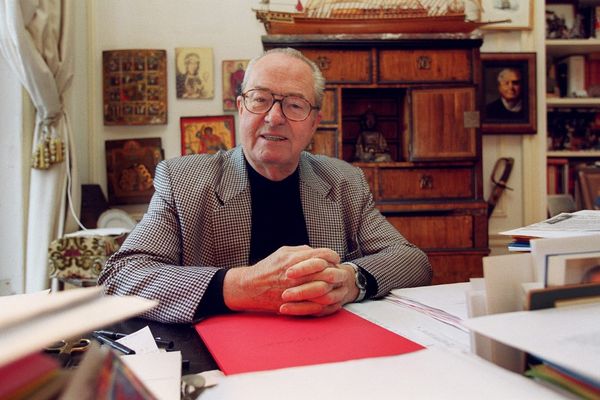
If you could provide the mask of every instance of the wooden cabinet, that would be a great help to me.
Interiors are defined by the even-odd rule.
[[[482,41],[479,36],[457,34],[429,35],[402,35],[267,35],[262,37],[263,48],[292,47],[299,49],[319,66],[327,82],[322,109],[323,119],[308,151],[341,158],[362,168],[369,182],[378,208],[405,237],[428,253],[434,270],[434,283],[447,283],[465,281],[472,277],[482,276],[482,258],[488,254],[487,204],[482,197],[481,137],[479,130],[479,51]],[[385,136],[392,162],[358,162],[355,158],[356,143],[361,132],[361,117],[368,109],[377,115],[377,129]]]

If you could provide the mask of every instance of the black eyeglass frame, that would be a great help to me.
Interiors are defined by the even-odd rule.
[[[265,114],[269,112],[278,101],[280,104],[281,110],[284,116],[288,119],[292,121],[299,122],[305,121],[310,115],[312,111],[316,110],[320,110],[320,107],[314,106],[311,102],[304,98],[300,96],[294,95],[282,95],[276,94],[266,89],[262,89],[254,88],[256,89],[251,89],[241,94],[243,101],[244,106],[248,112],[257,115]],[[258,112],[250,110],[246,104],[247,94],[253,91],[260,91],[265,92],[270,94],[273,99],[271,104],[268,109],[262,112]],[[294,97],[302,100],[309,104],[310,108],[306,116],[302,119],[293,119],[289,117],[285,112],[283,105],[284,100],[290,97]],[[276,96],[280,97],[278,100]]]

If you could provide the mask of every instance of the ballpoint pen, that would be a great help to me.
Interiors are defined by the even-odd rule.
[[[99,333],[93,331],[92,336],[96,339],[100,342],[100,343],[105,344],[127,355],[130,355],[135,354],[135,351],[126,346],[111,339]]]
[[[113,340],[117,340],[128,335],[122,333],[105,330],[98,330],[93,332],[100,334]],[[163,346],[167,349],[171,349],[174,347],[174,343],[172,340],[164,339],[160,337],[153,337],[157,345]]]

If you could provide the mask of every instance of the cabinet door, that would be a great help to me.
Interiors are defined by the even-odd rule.
[[[411,117],[412,125],[409,149],[410,161],[449,159],[475,159],[477,155],[477,128],[479,124],[479,117],[476,106],[476,93],[473,87],[449,87],[434,89],[414,89],[411,94]]]

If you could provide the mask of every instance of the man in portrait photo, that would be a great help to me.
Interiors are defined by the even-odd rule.
[[[497,75],[497,91],[494,95],[498,96],[492,101],[486,104],[485,111],[485,118],[491,120],[512,120],[523,121],[526,116],[526,108],[522,98],[522,88],[523,84],[521,71],[516,68],[507,67],[500,70]]]

